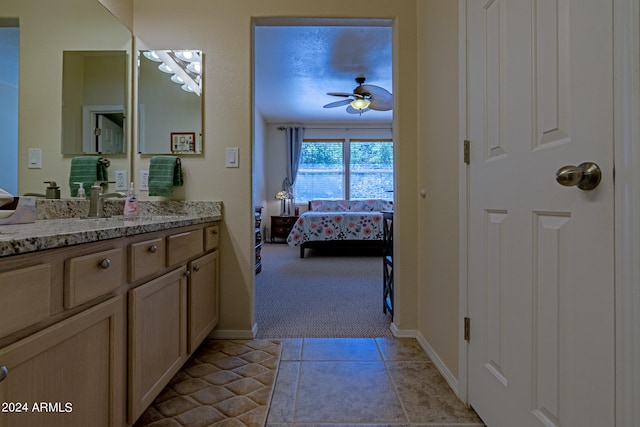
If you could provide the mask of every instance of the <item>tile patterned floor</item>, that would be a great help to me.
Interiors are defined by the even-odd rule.
[[[206,340],[175,376],[135,424],[134,427],[264,427],[276,376],[282,347],[279,341],[273,340]]]
[[[279,371],[267,421],[267,427],[351,426],[429,426],[433,427],[454,426],[475,427],[484,425],[474,412],[463,405],[455,395],[415,339],[373,338],[341,338],[337,339],[311,338],[281,339],[283,347]]]
[[[272,340],[281,343],[276,349],[270,340],[241,341],[227,340],[209,340],[175,377],[134,427],[262,427],[266,416],[266,427],[479,427],[484,425],[474,412],[461,403],[415,339],[375,338],[302,338]],[[275,388],[261,386],[275,381]]]

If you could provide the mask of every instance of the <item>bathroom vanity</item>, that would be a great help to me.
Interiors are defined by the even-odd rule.
[[[0,406],[0,426],[131,426],[217,324],[219,316],[219,240],[220,214],[203,215],[148,215],[132,221],[122,218],[38,220],[34,224],[0,226]]]

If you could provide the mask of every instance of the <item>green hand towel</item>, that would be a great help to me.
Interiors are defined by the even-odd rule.
[[[72,157],[70,171],[69,182],[72,198],[77,196],[78,185],[74,182],[82,182],[86,194],[89,194],[91,186],[97,181],[108,181],[108,173],[107,168],[109,164],[108,160],[101,157],[93,156]]]
[[[183,186],[183,178],[180,158],[173,156],[155,156],[151,158],[148,178],[149,196],[154,196],[173,197],[173,186]]]

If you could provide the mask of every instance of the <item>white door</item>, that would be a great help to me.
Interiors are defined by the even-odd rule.
[[[468,227],[468,311],[471,325],[468,352],[468,401],[490,427],[561,426],[565,427],[614,426],[614,314],[612,0],[467,0],[467,131],[470,144]],[[558,185],[555,172],[564,165],[576,165],[588,161],[597,163],[603,172],[600,186],[590,191]]]
[[[124,139],[123,131],[123,127],[106,116],[102,114],[97,114],[97,127],[100,131],[97,136],[97,151],[101,153],[120,153],[124,152],[124,147],[123,143]]]

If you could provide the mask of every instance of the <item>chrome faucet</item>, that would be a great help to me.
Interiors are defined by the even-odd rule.
[[[101,218],[105,217],[104,212],[104,205],[103,200],[106,198],[115,197],[122,198],[126,197],[126,194],[121,192],[106,193],[102,194],[102,188],[101,184],[106,182],[102,181],[96,181],[90,190],[90,201],[89,212],[88,217],[95,218]]]

